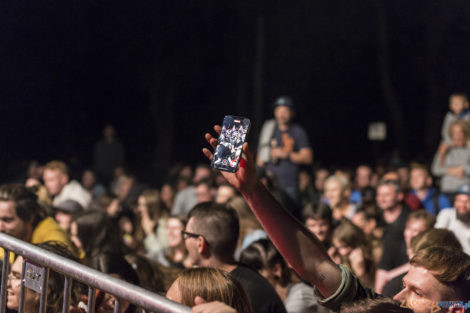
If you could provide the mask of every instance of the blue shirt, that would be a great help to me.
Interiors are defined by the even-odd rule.
[[[433,188],[429,188],[425,198],[422,200],[420,199],[423,206],[428,212],[434,215],[436,215],[439,211],[443,209],[452,207],[451,203],[450,202],[447,197],[442,194],[439,194],[437,198],[438,209],[436,211],[435,208],[435,196],[436,190]],[[416,195],[416,191],[415,190],[411,190],[410,194]]]

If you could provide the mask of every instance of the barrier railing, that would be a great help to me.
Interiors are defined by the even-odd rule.
[[[29,288],[41,294],[38,313],[45,313],[47,301],[47,286],[50,269],[64,275],[64,293],[62,309],[62,313],[69,313],[72,280],[76,280],[88,286],[88,296],[87,313],[94,313],[95,301],[95,290],[97,289],[115,296],[114,312],[119,313],[121,300],[127,301],[150,312],[173,313],[183,313],[190,312],[190,308],[174,302],[140,287],[136,286],[95,270],[73,261],[0,232],[0,245],[4,250],[0,295],[0,313],[5,313],[7,296],[7,278],[10,266],[9,261],[10,252],[23,256],[35,264],[23,261],[23,268],[21,281],[20,300],[18,313],[23,313],[24,303],[24,287]]]

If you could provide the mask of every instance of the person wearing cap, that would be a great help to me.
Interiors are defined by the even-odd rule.
[[[454,207],[442,210],[437,217],[435,228],[440,228],[447,229],[454,232],[455,235],[460,242],[465,253],[470,254],[470,184],[464,184],[459,187],[454,200]]]
[[[70,226],[74,215],[83,211],[83,207],[77,201],[69,199],[64,201],[60,203],[54,207],[54,217],[59,226],[68,233],[70,233]]]
[[[302,126],[292,122],[294,115],[294,106],[292,100],[286,96],[281,96],[274,103],[274,115],[275,119],[266,121],[261,132],[257,160],[257,165],[263,167],[275,174],[278,180],[279,187],[287,193],[291,198],[297,202],[299,201],[298,179],[299,167],[302,165],[311,165],[313,158],[313,154],[308,137]]]

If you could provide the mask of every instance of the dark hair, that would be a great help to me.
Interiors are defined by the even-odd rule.
[[[244,264],[256,271],[260,272],[258,271],[265,269],[269,270],[273,268],[277,264],[279,264],[281,268],[281,277],[279,277],[279,283],[284,287],[288,285],[291,281],[290,277],[290,273],[286,262],[281,255],[272,242],[268,239],[261,239],[250,244],[247,248],[243,250],[240,256],[240,263]]]
[[[194,229],[193,231],[204,236],[210,247],[212,253],[216,256],[220,258],[232,257],[236,248],[239,235],[239,220],[235,210],[214,202],[204,202],[196,205],[188,214],[188,219],[194,218]]]
[[[46,313],[53,313],[60,312],[63,297],[64,287],[64,276],[61,274],[51,270],[49,274],[47,298],[47,304]],[[38,247],[49,251],[60,256],[67,258],[78,263],[80,262],[63,243],[55,241],[48,241],[36,245]],[[74,282],[71,295],[73,304],[78,302],[80,295],[86,293],[85,285],[78,282]]]
[[[18,217],[25,222],[32,222],[34,226],[45,214],[42,209],[38,202],[38,199],[36,195],[33,191],[21,184],[5,184],[0,186],[0,201],[10,201],[14,202],[15,210]]]
[[[462,247],[459,241],[453,232],[449,230],[445,229],[441,229],[431,228],[420,233],[411,239],[410,247],[413,253],[421,249],[434,246],[444,246],[451,247],[462,250]]]
[[[332,216],[332,211],[330,207],[326,204],[321,202],[317,204],[316,205],[312,203],[307,205],[302,212],[303,218],[306,222],[307,219],[321,220],[320,219],[328,221],[331,227],[333,221]]]
[[[90,259],[97,254],[104,252],[118,254],[125,252],[117,229],[111,222],[105,212],[93,210],[83,212],[76,215],[73,220],[77,225],[77,235],[82,244],[86,257]]]
[[[126,260],[131,266],[134,270],[138,276],[139,284],[141,287],[151,291],[159,294],[164,295],[166,290],[164,284],[164,275],[158,266],[145,257],[134,253],[123,256]]]
[[[385,226],[386,224],[384,219],[382,210],[379,209],[375,203],[364,203],[364,204],[360,206],[356,212],[356,214],[358,213],[362,213],[367,221],[374,220],[376,221],[376,228],[381,228]]]
[[[377,191],[380,186],[390,186],[394,188],[396,193],[400,193],[403,192],[402,187],[401,187],[399,182],[395,180],[384,180],[380,181],[377,187]]]
[[[400,302],[393,300],[389,298],[379,298],[375,299],[366,299],[359,301],[345,303],[341,306],[340,313],[381,313],[385,312],[390,313],[412,313],[413,311],[408,308],[402,307]]]
[[[138,276],[136,272],[133,268],[126,260],[123,255],[114,254],[108,253],[101,253],[92,257],[91,267],[97,270],[106,274],[114,274],[119,276],[119,278],[125,281],[134,285],[139,285],[140,283]],[[131,302],[125,313],[131,313],[136,311],[136,307]]]

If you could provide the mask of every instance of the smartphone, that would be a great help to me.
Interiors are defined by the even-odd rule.
[[[250,128],[250,121],[248,118],[237,116],[228,115],[224,117],[222,125],[222,130],[218,140],[218,144],[215,149],[214,156],[211,163],[211,167],[224,171],[232,172],[236,172],[237,169],[242,156],[242,147],[245,141]]]

